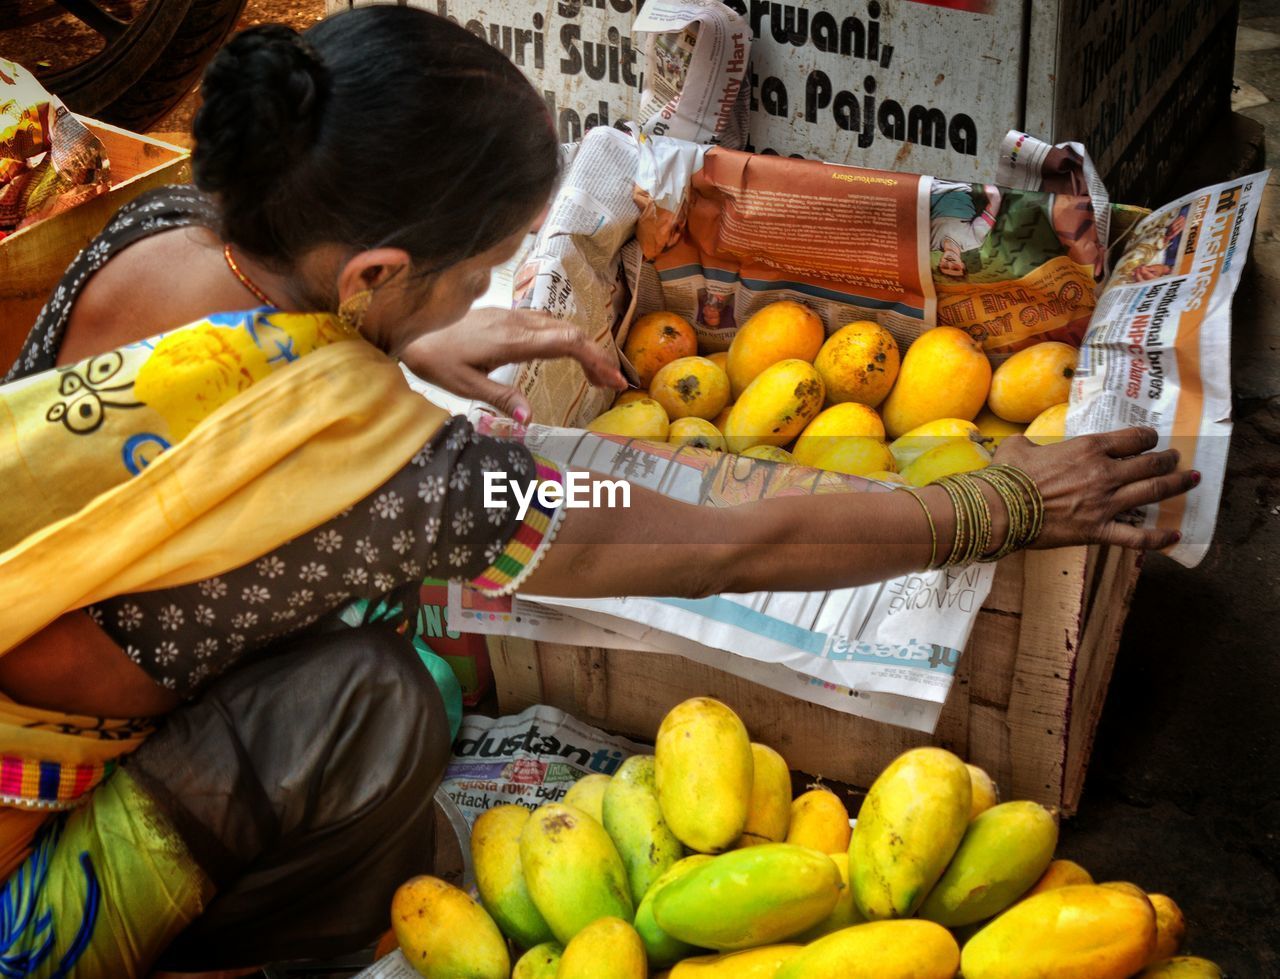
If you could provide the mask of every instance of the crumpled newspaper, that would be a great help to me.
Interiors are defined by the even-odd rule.
[[[110,189],[110,166],[102,142],[29,72],[17,64],[0,57],[0,237],[63,211]]]

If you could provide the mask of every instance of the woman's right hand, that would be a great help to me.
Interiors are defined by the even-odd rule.
[[[1112,544],[1141,549],[1159,549],[1174,545],[1180,536],[1177,530],[1135,527],[1115,520],[1122,513],[1185,493],[1199,483],[1200,473],[1189,470],[1177,471],[1178,453],[1172,449],[1152,453],[1158,434],[1151,428],[1136,427],[1101,434],[1080,436],[1050,445],[1037,445],[1020,436],[1005,438],[995,456],[995,462],[1017,466],[1035,481],[1045,502],[1044,526],[1033,547],[1046,548],[1084,544]]]

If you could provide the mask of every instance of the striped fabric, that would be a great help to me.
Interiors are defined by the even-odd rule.
[[[76,764],[31,760],[9,755],[0,756],[0,804],[29,809],[72,809],[114,770],[115,762]]]
[[[530,501],[526,515],[502,551],[488,568],[471,581],[471,585],[487,595],[496,597],[513,593],[535,567],[553,538],[563,511],[562,505],[544,506],[536,492]],[[552,482],[563,486],[564,480],[557,465],[533,453],[538,483]]]

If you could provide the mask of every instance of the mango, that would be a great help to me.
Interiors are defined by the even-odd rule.
[[[786,450],[776,446],[768,445],[755,445],[739,454],[743,457],[783,464],[794,465],[798,464],[793,455]]]
[[[525,882],[520,856],[521,833],[530,816],[530,810],[518,805],[501,805],[482,813],[473,826],[470,844],[476,883],[482,904],[494,919],[503,933],[525,949],[550,941],[552,937],[551,929],[534,904]]]
[[[1093,879],[1089,872],[1073,861],[1062,859],[1052,861],[1040,879],[1027,893],[1026,897],[1061,887],[1082,884],[1094,884]]]
[[[671,420],[693,417],[709,420],[717,416],[729,402],[729,383],[727,375],[709,359],[697,356],[680,358],[666,365],[657,372],[649,386],[650,396],[662,406]]]
[[[654,898],[653,913],[657,922],[667,933],[690,944],[721,950],[733,950],[780,942],[810,928],[827,917],[837,904],[841,883],[837,868],[830,857],[808,848],[784,843],[770,843],[724,853],[663,887]]]
[[[1051,813],[1041,805],[1028,801],[1014,801],[995,806],[978,815],[970,824],[949,865],[918,911],[918,916],[948,927],[959,927],[993,917],[1012,905],[1040,878],[1051,861],[1058,837],[1057,825]]]
[[[856,321],[840,328],[826,340],[813,363],[824,380],[828,404],[855,402],[874,407],[879,405],[889,393],[898,375],[900,364],[899,348],[893,336],[887,329],[872,321]]]
[[[1186,934],[1186,920],[1181,909],[1174,900],[1165,895],[1156,893],[1147,895],[1155,910],[1157,927],[1157,938],[1153,961],[1158,961],[1174,957],[1182,947]]]
[[[828,471],[864,477],[869,473],[893,469],[895,463],[887,445],[879,439],[867,437],[827,437],[814,450],[809,465]]]
[[[899,920],[863,923],[841,930],[817,940],[786,962],[776,973],[775,979],[953,979],[960,961],[960,951],[953,937],[943,928],[930,922],[917,920]]]
[[[746,825],[737,847],[784,841],[786,837],[791,817],[791,785],[790,772],[786,762],[778,752],[763,744],[752,743],[753,775]]]
[[[520,854],[530,895],[558,941],[565,945],[581,930],[595,920],[611,916],[630,920],[634,910],[625,868],[611,839],[600,823],[581,810],[562,803],[551,803],[535,810],[521,833]]]
[[[603,825],[602,807],[604,795],[611,776],[593,773],[579,778],[567,792],[562,801],[564,804],[574,806],[586,813]]]
[[[716,854],[730,847],[741,836],[746,824],[753,777],[753,756],[747,731],[740,718],[730,708],[713,698],[697,697],[678,704],[662,719],[655,745],[655,781],[663,818],[676,837],[693,851]]]
[[[396,889],[391,906],[392,927],[400,947],[410,965],[428,979],[507,979],[511,968],[506,942],[493,920],[478,903],[463,891],[435,877],[417,875]]]
[[[664,409],[655,401],[650,398],[644,398],[611,408],[587,424],[586,429],[591,432],[657,441],[666,441],[669,433],[669,423]]]
[[[606,917],[597,920],[583,928],[565,947],[557,973],[557,979],[647,979],[648,969],[643,946],[634,928],[627,922],[615,917]]]
[[[1067,402],[1078,356],[1077,349],[1062,342],[1048,341],[1035,344],[1015,353],[997,367],[992,376],[988,401],[991,411],[1000,418],[1012,423],[1029,423],[1050,406]]]
[[[616,397],[611,407],[616,407],[636,401],[646,399],[650,397],[648,391],[643,389],[629,389]]]
[[[547,942],[528,949],[516,963],[511,975],[511,979],[556,979],[559,966],[564,950],[562,946],[554,942]]]
[[[714,955],[688,958],[678,963],[670,972],[669,979],[773,979],[780,966],[803,950],[800,944],[782,944]]]
[[[1020,435],[1024,433],[1025,425],[1013,423],[1005,420],[996,415],[988,408],[984,408],[975,419],[974,423],[980,435],[997,448],[1005,438],[1014,435]]]
[[[854,402],[846,402],[824,409],[812,420],[797,439],[792,451],[801,465],[813,465],[812,459],[824,446],[828,439],[839,437],[869,437],[882,440],[885,434],[883,423],[873,408]]]
[[[876,778],[863,803],[852,833],[849,851],[849,871],[856,904],[861,914],[870,921],[911,916],[919,908],[955,853],[968,825],[971,806],[971,781],[965,764],[953,754],[938,748],[917,748],[900,755]]]
[[[934,482],[947,476],[979,470],[991,464],[992,456],[983,446],[976,442],[955,440],[930,450],[903,469],[902,474],[908,485],[920,487]]]
[[[705,356],[721,370],[725,372],[727,377],[727,366],[728,354],[727,350],[706,354]]]
[[[971,779],[971,802],[970,821],[982,812],[995,806],[999,801],[999,794],[998,789],[990,775],[979,767],[971,764],[966,764]]]
[[[823,853],[832,854],[847,851],[851,833],[848,812],[842,800],[831,791],[823,788],[814,788],[797,797],[791,805],[790,825],[785,842],[809,847]]]
[[[641,386],[647,389],[658,371],[667,364],[677,359],[697,355],[696,332],[690,323],[674,313],[656,312],[643,316],[632,324],[623,347],[624,356],[634,367]]]
[[[652,756],[636,755],[625,760],[612,777],[605,791],[602,809],[604,827],[613,841],[626,869],[633,903],[638,905],[653,882],[684,856],[682,844],[669,829],[663,819],[654,779],[654,760]]]
[[[836,865],[843,885],[836,905],[828,916],[812,928],[796,937],[796,941],[806,944],[824,936],[865,921],[853,901],[852,889],[849,884],[848,858],[847,853],[832,853],[828,855]]]
[[[1139,899],[1144,900],[1150,903],[1150,899],[1144,890],[1131,882],[1123,881],[1109,881],[1097,885],[1105,888],[1112,889],[1123,893],[1127,893]],[[1152,914],[1156,913],[1152,904]]]
[[[711,422],[695,417],[685,417],[672,422],[669,429],[668,441],[673,444],[686,445],[692,447],[720,451],[726,451],[725,439]]]
[[[1052,444],[1064,440],[1066,436],[1066,423],[1068,408],[1068,403],[1061,403],[1048,408],[1039,415],[1025,428],[1024,435],[1031,441],[1040,445]]]
[[[888,433],[896,438],[930,421],[945,418],[974,419],[986,401],[992,375],[990,363],[980,345],[965,332],[951,327],[936,327],[921,334],[911,345],[903,359],[898,379],[883,405],[881,413]]]
[[[895,439],[889,446],[896,462],[899,472],[926,452],[953,441],[972,441],[979,435],[977,427],[973,422],[956,418],[943,418],[926,423],[911,430]]]
[[[771,366],[785,360],[796,359],[811,363],[819,353],[825,338],[825,328],[820,318],[809,308],[793,301],[785,300],[769,304],[750,317],[737,332],[728,350],[727,371],[734,400],[739,399],[756,378]],[[823,396],[820,392],[818,399],[820,408]]]
[[[1156,941],[1155,915],[1149,902],[1124,892],[1095,885],[1074,885],[1046,891],[1020,902],[987,925],[964,945],[961,968],[965,979],[1124,979],[1144,968]]]
[[[900,473],[884,470],[879,470],[865,474],[865,478],[896,485],[907,485],[906,481]]]
[[[648,960],[655,968],[669,965],[698,951],[696,947],[672,937],[661,928],[653,917],[653,902],[658,892],[668,884],[694,869],[714,859],[711,855],[695,854],[679,861],[660,876],[651,886],[636,910],[634,926],[642,941]]]
[[[1136,979],[1223,979],[1224,975],[1221,969],[1214,963],[1206,959],[1192,956],[1181,956],[1167,959],[1154,963],[1139,973]]]
[[[810,363],[798,359],[786,359],[772,364],[757,375],[737,399],[722,429],[729,450],[737,453],[758,444],[782,446],[798,436],[821,409],[824,395],[823,382]]]

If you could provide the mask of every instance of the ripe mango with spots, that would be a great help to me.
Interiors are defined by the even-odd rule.
[[[998,447],[1004,439],[1014,435],[1022,435],[1025,430],[1025,425],[1007,421],[994,414],[989,407],[983,409],[974,420],[978,433],[994,447]]]
[[[578,779],[568,791],[562,800],[564,804],[573,806],[585,812],[603,825],[602,807],[604,794],[608,786],[611,777],[607,775],[592,773]]]
[[[724,452],[726,447],[723,436],[710,421],[694,417],[685,417],[672,422],[669,429],[668,440],[671,444]]]
[[[1176,955],[1181,948],[1185,939],[1187,927],[1185,917],[1181,909],[1173,899],[1163,894],[1149,894],[1148,898],[1152,904],[1155,911],[1157,922],[1157,935],[1156,948],[1153,954],[1153,961],[1168,959]]]
[[[392,927],[401,950],[412,967],[428,979],[508,979],[510,963],[506,942],[494,921],[479,904],[463,891],[435,877],[419,876],[406,881],[394,894],[391,907]]]
[[[616,917],[606,917],[597,920],[583,928],[566,946],[558,968],[557,979],[647,979],[648,969],[643,946],[634,928],[627,922]]]
[[[829,439],[843,437],[867,437],[883,440],[885,433],[883,424],[875,410],[865,405],[854,402],[846,402],[825,409],[814,418],[795,441],[793,453],[801,465],[814,465],[813,459],[825,446]]]
[[[1029,897],[1042,892],[1068,886],[1084,884],[1093,884],[1094,880],[1087,870],[1073,861],[1062,859],[1052,861],[1041,877],[1024,897]]]
[[[695,852],[718,853],[731,847],[745,829],[753,779],[753,756],[747,731],[738,715],[718,700],[699,696],[680,703],[665,716],[659,728],[655,745],[655,780],[663,819],[678,839]]]
[[[966,979],[1125,979],[1139,972],[1148,961],[1156,939],[1156,919],[1150,902],[1125,892],[1096,885],[1075,885],[1043,892],[1018,903],[987,925],[965,944],[962,955],[962,973]]]
[[[656,921],[667,933],[690,944],[720,950],[734,950],[781,942],[810,928],[830,915],[838,900],[842,881],[831,858],[811,849],[784,843],[772,843],[726,852],[664,887],[655,897],[653,910]]]
[[[976,424],[964,419],[942,418],[923,424],[895,439],[890,445],[890,450],[896,462],[896,469],[900,472],[926,452],[954,441],[975,441],[980,436]]]
[[[832,933],[865,922],[853,901],[852,889],[849,884],[848,858],[847,853],[830,853],[830,857],[837,867],[843,885],[836,905],[828,916],[812,928],[796,937],[796,941],[806,944]]]
[[[530,895],[558,941],[565,945],[581,930],[592,922],[610,916],[630,920],[634,911],[625,867],[611,839],[601,824],[581,810],[561,802],[540,806],[531,816],[521,835],[520,854]]]
[[[897,757],[873,783],[858,814],[849,849],[850,880],[859,912],[870,921],[908,917],[914,914],[949,864],[968,826],[971,803],[971,781],[965,764],[951,752],[936,748],[915,748]]]
[[[650,396],[662,406],[671,420],[693,417],[709,420],[715,418],[729,402],[729,383],[727,375],[709,359],[701,357],[685,357],[664,366],[655,375],[649,387]]]
[[[950,928],[959,927],[993,917],[1012,905],[1041,877],[1051,861],[1058,837],[1057,822],[1045,807],[1030,801],[1013,801],[992,807],[973,819],[946,870],[917,912],[918,916]]]
[[[666,441],[669,434],[669,423],[665,410],[651,398],[643,398],[609,409],[588,423],[587,430],[599,434],[613,435],[657,441]]]
[[[1192,956],[1180,956],[1159,961],[1149,966],[1138,975],[1135,979],[1224,979],[1224,975],[1220,967],[1211,961],[1203,958]]]
[[[820,351],[825,339],[825,328],[817,314],[802,304],[787,299],[769,304],[751,316],[736,333],[728,350],[727,367],[733,398],[739,399],[756,378],[768,368],[782,361],[797,359],[811,364]],[[821,407],[822,397],[820,393],[818,401]]]
[[[522,832],[530,816],[530,810],[520,805],[501,805],[482,813],[473,826],[470,846],[477,887],[482,903],[498,924],[502,932],[525,949],[552,940],[551,929],[534,904],[525,882],[520,856],[520,841]]]
[[[749,458],[781,464],[798,465],[797,461],[791,453],[779,447],[770,445],[757,445],[745,450],[740,454],[745,458]]]
[[[842,853],[847,850],[851,834],[848,811],[840,798],[832,792],[824,788],[813,788],[794,799],[791,807],[790,824],[785,842],[811,848],[827,854]]]
[[[783,446],[798,436],[822,408],[824,390],[822,381],[811,364],[800,359],[788,359],[773,364],[760,373],[734,404],[722,430],[730,452],[740,452],[755,445],[765,444]]]
[[[903,469],[902,474],[908,485],[919,487],[927,485],[947,476],[979,470],[991,465],[992,455],[980,444],[973,441],[955,440],[929,450]]]
[[[648,388],[653,378],[662,367],[676,359],[697,355],[696,331],[689,322],[676,314],[667,312],[654,312],[641,317],[631,325],[623,349],[623,354],[634,368],[641,387]]]
[[[753,767],[753,778],[746,826],[736,846],[741,847],[773,842],[782,842],[786,837],[791,817],[791,780],[788,765],[779,753],[764,744],[752,743]]]
[[[808,464],[823,470],[857,476],[865,476],[870,473],[892,469],[895,463],[888,446],[878,438],[864,437],[830,437],[824,439],[814,452]]]
[[[970,764],[965,765],[970,774],[972,798],[970,816],[971,821],[979,814],[997,805],[999,801],[999,791],[993,780],[987,772],[980,767]]]
[[[824,380],[827,402],[831,404],[852,402],[876,407],[887,397],[899,373],[900,353],[896,341],[888,330],[873,321],[856,321],[840,328],[826,340],[814,361],[815,367]]]
[[[620,394],[615,398],[611,407],[618,407],[636,401],[650,398],[649,391],[642,389],[630,389]]]
[[[962,330],[950,327],[937,327],[926,331],[912,343],[903,360],[897,381],[884,403],[881,412],[888,434],[896,438],[928,422],[943,418],[974,419],[987,399],[992,373],[990,363],[981,346]]]
[[[546,942],[528,949],[516,963],[510,979],[556,979],[559,966],[564,950],[562,946],[555,942]]]
[[[833,933],[815,941],[783,965],[776,974],[775,979],[954,979],[960,960],[960,951],[953,937],[942,927],[930,922],[917,920],[897,920],[862,923]]]
[[[1036,444],[1045,445],[1063,441],[1066,437],[1066,424],[1069,405],[1065,402],[1046,409],[1031,422],[1024,431],[1025,437]]]
[[[798,944],[779,944],[716,955],[692,957],[679,962],[671,971],[668,979],[773,979],[781,966],[802,951],[803,946]]]
[[[988,403],[992,413],[1009,422],[1028,424],[1047,408],[1067,401],[1078,356],[1077,349],[1062,342],[1048,341],[1035,344],[1017,352],[1002,363],[992,374]]]
[[[648,960],[653,967],[658,968],[670,965],[698,951],[697,947],[670,936],[658,924],[653,916],[653,900],[663,887],[699,866],[713,860],[712,856],[704,854],[694,854],[679,861],[662,874],[650,887],[637,909],[633,924],[642,941]]]
[[[653,882],[684,856],[682,844],[665,824],[657,794],[654,773],[654,757],[646,755],[634,755],[624,761],[612,777],[604,794],[602,810],[604,827],[613,841],[626,869],[633,903],[638,906]]]

